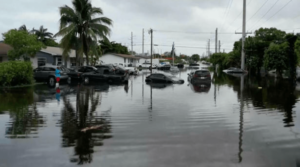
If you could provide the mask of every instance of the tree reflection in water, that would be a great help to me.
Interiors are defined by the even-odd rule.
[[[80,164],[88,163],[92,163],[92,154],[94,153],[93,146],[102,146],[105,139],[112,138],[110,134],[111,132],[110,111],[106,111],[98,115],[96,111],[97,107],[101,104],[101,93],[96,91],[90,87],[84,87],[82,86],[78,88],[76,95],[76,106],[74,107],[65,95],[63,98],[64,108],[62,112],[61,120],[62,136],[62,147],[75,147],[75,157],[69,161]],[[87,127],[95,126],[100,124],[102,128],[90,130],[83,132],[81,130]]]
[[[254,107],[267,108],[272,109],[276,109],[280,112],[284,112],[284,117],[283,122],[285,127],[294,126],[293,121],[293,109],[296,103],[297,99],[295,92],[295,87],[291,85],[288,80],[280,79],[276,79],[272,77],[262,78],[254,78],[249,76],[245,77],[244,84],[244,88],[241,92],[240,85],[240,78],[232,76],[229,76],[224,73],[220,73],[218,76],[214,74],[213,83],[219,86],[222,85],[226,85],[233,88],[233,90],[237,92],[237,95],[240,101],[241,93],[243,94],[243,99],[247,105],[250,103],[252,103]],[[258,111],[263,113],[263,110]],[[260,86],[263,89],[259,89]]]
[[[7,138],[24,138],[37,137],[39,127],[43,127],[46,121],[45,117],[39,113],[37,109],[36,102],[34,102],[33,89],[32,87],[29,88],[15,89],[3,91],[0,92],[0,113],[4,111],[8,111],[10,116],[10,120],[7,124],[5,134]]]

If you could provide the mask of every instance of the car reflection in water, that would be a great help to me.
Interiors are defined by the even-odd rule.
[[[163,89],[169,87],[173,85],[172,83],[159,83],[147,82],[149,83],[145,83],[155,89]]]
[[[195,91],[193,92],[204,93],[208,93],[210,91],[211,85],[211,80],[201,80],[203,81],[199,81],[192,83],[194,84],[189,83],[188,86],[190,86],[191,90]]]

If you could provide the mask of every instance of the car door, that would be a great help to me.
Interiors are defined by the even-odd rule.
[[[41,67],[39,67],[35,69],[34,72],[34,79],[39,80],[43,79],[42,78],[42,74],[40,73],[42,73],[42,69],[44,68]]]

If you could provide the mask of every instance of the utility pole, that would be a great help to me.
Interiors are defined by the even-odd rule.
[[[218,51],[218,28],[216,28],[215,37],[215,53],[219,52]]]
[[[220,50],[221,46],[221,43],[219,39],[219,48],[218,52],[220,53],[221,48]]]
[[[142,54],[144,57],[144,30],[143,28],[142,35]]]
[[[244,51],[245,42],[246,34],[252,34],[251,32],[247,33],[249,32],[246,33],[246,0],[243,0],[243,24],[242,33],[235,32],[237,33],[235,34],[242,34],[242,44],[241,59],[241,69],[244,70],[245,68],[245,49]]]
[[[133,55],[133,32],[131,32],[131,55]]]
[[[225,49],[223,49],[223,53],[225,53]]]
[[[151,55],[151,59],[150,72],[152,75],[152,56],[154,55],[152,55],[153,41],[153,30],[151,29],[150,28],[149,32],[151,35],[151,51],[150,49]]]
[[[208,57],[210,57],[210,40],[209,38],[208,45]]]

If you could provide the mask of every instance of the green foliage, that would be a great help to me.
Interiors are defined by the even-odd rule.
[[[0,63],[0,85],[3,86],[13,86],[27,84],[31,84],[33,80],[33,71],[32,67],[31,62],[17,61],[7,61],[9,62],[4,62]]]
[[[110,42],[108,39],[104,39],[99,41],[102,53],[102,54],[111,53],[126,54],[130,54],[127,47],[122,45],[123,44],[117,43],[113,42],[115,41]]]
[[[299,62],[300,58],[300,39],[297,39],[294,45],[294,50],[297,56],[297,61],[298,59],[297,64],[298,65],[300,65],[300,60]]]
[[[221,65],[223,65],[225,60],[227,56],[227,53],[215,53],[213,54],[212,54],[209,60],[213,65],[214,66],[218,64]]]
[[[264,65],[266,69],[276,69],[278,73],[279,74],[281,75],[284,69],[286,69],[288,66],[288,54],[289,44],[287,42],[280,44],[274,44],[273,42],[265,52],[264,61]]]
[[[47,31],[49,29],[42,27],[44,26],[40,26],[40,28],[36,30],[37,29],[33,29],[32,32],[36,35],[38,40],[45,44],[46,44],[46,41],[51,39],[53,38],[53,34]]]
[[[59,47],[59,44],[53,39],[46,39],[44,42],[45,45],[48,46],[55,47]]]
[[[82,55],[82,51],[86,56],[87,65],[89,65],[89,54],[90,50],[96,50],[97,46],[96,44],[98,39],[106,39],[110,34],[110,29],[111,28],[107,27],[112,25],[112,20],[106,17],[96,17],[99,15],[103,15],[103,12],[101,8],[94,8],[89,0],[72,0],[73,8],[66,5],[60,8],[60,16],[61,14],[59,31],[55,36],[62,36],[61,45],[64,51],[64,55],[70,51],[73,47],[78,52],[77,59],[78,61],[78,55]]]
[[[32,34],[30,34],[26,31],[20,30],[22,31],[15,30],[13,29],[3,34],[5,43],[10,45],[14,48],[8,52],[8,56],[10,60],[16,60],[22,58],[25,60],[29,57],[27,56],[34,57],[36,53],[36,52],[40,51],[44,46],[43,43],[42,43],[38,41],[36,36]]]
[[[196,62],[197,62],[201,59],[200,58],[199,54],[193,54],[191,57],[192,60]]]

